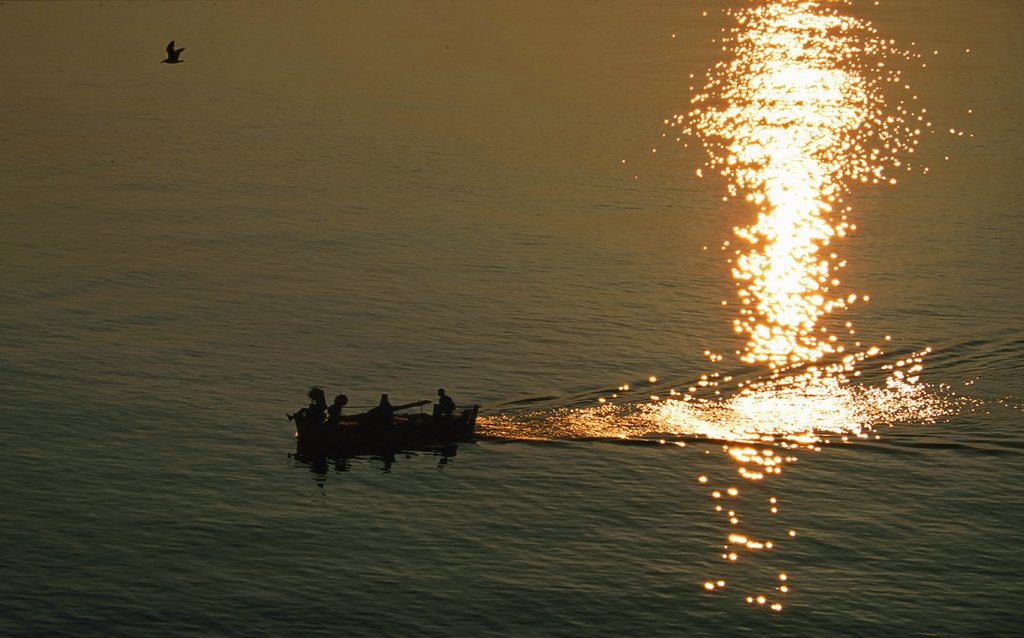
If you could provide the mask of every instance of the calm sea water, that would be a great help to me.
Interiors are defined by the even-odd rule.
[[[856,2],[842,9],[923,55],[904,75],[935,125],[921,136],[916,169],[894,186],[853,188],[847,199],[857,230],[838,247],[848,261],[844,284],[873,299],[845,313],[868,342],[886,344],[885,363],[928,348],[921,384],[949,403],[940,416],[879,423],[869,438],[796,451],[781,475],[744,482],[721,441],[656,432],[632,443],[577,425],[578,416],[621,387],[627,412],[648,404],[647,394],[692,386],[710,367],[703,351],[734,352],[729,265],[717,247],[754,214],[742,200],[723,201],[724,181],[694,175],[705,159],[697,141],[670,142],[663,121],[688,110],[692,86],[724,55],[715,38],[732,23],[717,2],[212,4],[6,3],[0,9],[0,422],[4,441],[0,469],[0,635],[98,635],[1014,635],[1021,621],[1024,439],[1020,431],[1024,321],[1021,201],[1024,6],[1017,2],[940,3],[917,1]],[[316,468],[293,458],[293,433],[284,419],[314,382],[366,406],[384,391],[397,403],[429,398],[443,384],[460,404],[480,403],[485,437],[449,458],[420,453]],[[725,538],[737,528],[713,507],[724,499],[757,539],[775,538],[773,549],[722,559]],[[164,45],[174,38],[185,64],[161,65]],[[785,605],[780,613],[745,598],[762,594]],[[752,374],[749,365],[722,363],[736,375]]]

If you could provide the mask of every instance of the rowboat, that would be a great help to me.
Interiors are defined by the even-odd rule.
[[[447,416],[424,413],[396,414],[389,420],[383,423],[370,417],[368,413],[342,417],[337,424],[296,422],[297,450],[304,455],[326,456],[331,458],[394,453],[403,451],[434,450],[455,444],[474,441],[478,405]],[[428,404],[429,400],[396,407],[396,410]]]

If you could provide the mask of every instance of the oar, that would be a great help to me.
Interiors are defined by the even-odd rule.
[[[426,405],[432,403],[431,399],[419,401],[392,407],[393,411],[397,411],[406,409],[414,407],[418,407]]]

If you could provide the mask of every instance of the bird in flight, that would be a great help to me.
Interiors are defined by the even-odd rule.
[[[171,40],[166,49],[167,53],[167,59],[163,60],[162,63],[175,64],[180,62],[179,57],[184,48],[176,49],[174,47],[175,41]]]

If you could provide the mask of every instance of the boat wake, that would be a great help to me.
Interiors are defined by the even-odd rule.
[[[578,439],[682,444],[702,440],[722,441],[795,442],[812,445],[824,437],[859,438],[879,437],[879,430],[904,423],[933,423],[958,413],[971,400],[958,396],[947,386],[930,386],[919,379],[926,352],[914,353],[889,363],[880,363],[877,371],[854,371],[855,378],[838,374],[828,366],[807,366],[801,369],[776,371],[763,375],[704,375],[687,383],[664,383],[652,377],[639,384],[624,384],[609,392],[572,397],[561,406],[507,410],[493,415],[480,417],[478,433],[484,437],[529,440]]]

